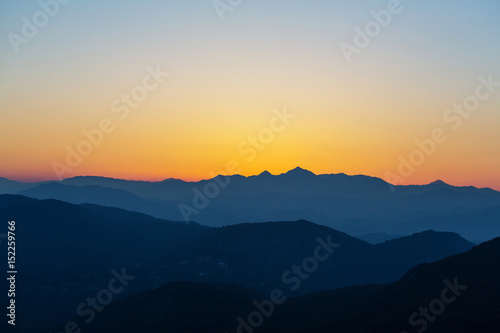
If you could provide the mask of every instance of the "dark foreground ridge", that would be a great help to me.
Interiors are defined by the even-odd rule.
[[[304,296],[280,299],[280,304],[270,304],[269,297],[231,285],[216,285],[187,282],[176,282],[128,298],[111,305],[92,323],[92,333],[118,332],[125,333],[181,332],[206,333],[239,332],[291,333],[326,332],[350,333],[359,332],[424,332],[497,333],[500,326],[500,288],[498,284],[500,277],[500,237],[480,245],[467,252],[430,264],[422,264],[411,270],[399,281],[384,285],[368,285],[315,293]]]
[[[86,204],[76,205],[54,200],[38,200],[21,196],[1,195],[0,200],[0,218],[7,220],[15,218],[17,222],[17,232],[22,236],[23,246],[17,249],[18,261],[23,263],[23,270],[18,283],[24,287],[17,293],[19,320],[27,332],[32,328],[45,328],[73,318],[80,304],[109,286],[110,281],[119,271],[136,277],[121,292],[112,294],[113,301],[174,281],[190,281],[208,283],[234,283],[267,295],[275,288],[282,288],[287,297],[360,284],[394,282],[410,268],[420,263],[434,261],[469,250],[473,245],[456,234],[429,231],[375,245],[370,244],[333,229],[306,221],[251,223],[216,228],[159,219],[142,214],[119,209]],[[294,270],[293,266],[304,266],[306,259],[313,256],[320,243],[318,239],[325,244],[339,244],[332,254],[307,279],[299,278],[303,272]],[[319,256],[325,257],[324,249]]]

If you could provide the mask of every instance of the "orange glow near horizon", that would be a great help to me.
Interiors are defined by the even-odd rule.
[[[233,160],[239,162],[243,176],[257,175],[265,170],[278,175],[298,166],[318,174],[333,173],[362,174],[386,179],[387,172],[397,174],[401,156],[407,160],[418,147],[415,142],[428,139],[436,128],[442,128],[447,137],[411,174],[403,177],[401,184],[426,184],[439,179],[454,185],[500,188],[500,111],[500,88],[481,101],[477,110],[461,118],[446,118],[446,111],[475,93],[481,77],[500,81],[499,42],[500,21],[495,17],[499,5],[492,2],[470,9],[444,4],[420,4],[407,11],[348,64],[338,45],[354,38],[353,27],[360,25],[374,8],[371,2],[324,2],[312,6],[306,5],[269,3],[265,15],[250,6],[241,9],[227,22],[221,23],[209,4],[204,8],[181,2],[157,2],[148,5],[128,3],[119,8],[110,4],[86,2],[70,7],[16,54],[5,37],[0,48],[0,177],[22,181],[39,181],[90,175],[136,180],[157,181],[172,177],[191,181],[210,178],[214,174],[225,173],[227,163]],[[2,12],[0,29],[19,29],[19,18],[39,9],[37,3],[13,4],[9,14]],[[96,141],[78,162],[67,163],[67,146],[76,151],[88,139],[82,132],[98,129],[105,120],[108,132],[94,137]],[[295,117],[286,124],[275,123],[275,110],[285,109]],[[91,27],[79,10],[94,12],[94,5],[101,9]],[[260,134],[264,139],[256,149],[249,140]],[[128,105],[123,96],[135,93],[139,98]],[[427,25],[414,29],[422,16],[428,18]],[[267,137],[269,127],[274,127],[271,138]],[[124,16],[138,19],[132,24]],[[54,163],[64,170],[53,170]]]
[[[274,175],[278,175],[286,172],[298,166],[313,172],[318,175],[323,174],[334,174],[343,173],[349,175],[364,175],[376,177],[384,179],[384,172],[376,173],[371,174],[362,170],[350,173],[342,170],[330,170],[326,167],[313,168],[297,165],[293,166],[268,168],[250,167],[245,168],[245,163],[238,164],[242,170],[238,173],[228,173],[225,167],[202,170],[197,168],[198,173],[188,174],[175,170],[171,170],[167,173],[161,171],[153,172],[145,175],[139,171],[135,172],[111,172],[96,173],[90,172],[76,172],[67,178],[79,176],[95,176],[120,179],[138,181],[146,181],[155,182],[162,181],[169,178],[179,179],[188,182],[196,182],[201,180],[210,179],[215,175],[232,175],[237,174],[245,176],[253,176],[261,173],[267,171]],[[451,173],[447,176],[437,178],[427,175],[421,175],[418,177],[412,177],[403,182],[397,184],[400,185],[423,185],[428,184],[439,179],[453,186],[474,186],[480,188],[491,188],[500,192],[500,183],[496,183],[485,177],[479,177],[469,180],[465,180],[461,178],[459,174]],[[37,175],[37,177],[17,177],[15,174],[11,175],[1,175],[5,178],[21,182],[35,182],[57,180],[50,171],[47,175]]]

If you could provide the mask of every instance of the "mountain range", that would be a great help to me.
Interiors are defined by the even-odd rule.
[[[123,292],[116,296],[116,300],[174,281],[191,281],[201,283],[233,283],[265,294],[284,283],[289,286],[298,284],[293,266],[304,265],[306,259],[314,256],[319,244],[339,244],[331,256],[320,265],[310,277],[300,282],[300,288],[290,289],[284,293],[290,297],[318,291],[369,283],[385,283],[396,281],[410,268],[421,263],[434,261],[469,250],[474,245],[454,233],[428,231],[374,245],[327,227],[303,220],[283,222],[248,223],[219,227],[211,227],[198,224],[163,220],[140,213],[86,203],[78,205],[51,199],[40,200],[17,195],[0,195],[0,219],[15,220],[20,241],[17,251],[17,261],[23,264],[22,275],[19,275],[18,310],[24,320],[21,326],[27,332],[57,324],[74,316],[77,305],[106,286],[114,271],[125,270],[136,277]],[[286,271],[294,271],[287,276],[283,278]],[[47,299],[52,306],[46,307]]]
[[[0,179],[0,193],[17,194],[40,199],[56,199],[76,204],[88,203],[131,210],[168,220],[194,221],[207,226],[221,226],[249,222],[259,222],[303,219],[333,228],[362,238],[366,235],[377,235],[377,242],[430,229],[455,232],[476,244],[500,235],[500,224],[495,222],[500,219],[500,193],[489,188],[457,187],[438,181],[425,185],[394,186],[378,178],[360,175],[330,174],[317,175],[300,167],[279,175],[271,175],[268,171],[256,176],[245,177],[238,175],[217,177],[197,182],[187,182],[175,179],[168,179],[158,182],[131,181],[99,177],[77,177],[66,179],[60,182],[22,183]]]
[[[496,333],[500,327],[500,290],[498,283],[500,276],[500,237],[473,248],[469,251],[433,263],[421,264],[410,270],[397,282],[381,285],[369,284],[313,293],[302,296],[287,298],[275,298],[280,302],[271,304],[269,295],[256,293],[252,290],[229,284],[209,284],[189,282],[176,282],[167,284],[155,290],[146,291],[110,305],[89,327],[95,333],[115,331],[126,333],[181,332],[220,333],[224,332],[299,333],[339,333],[418,332],[441,333],[446,332],[469,333]]]

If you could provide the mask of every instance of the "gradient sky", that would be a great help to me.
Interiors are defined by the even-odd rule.
[[[103,118],[110,118],[116,128],[78,165],[62,176],[95,175],[129,179],[158,180],[172,177],[193,180],[208,178],[214,173],[223,173],[229,160],[239,161],[243,175],[257,174],[265,170],[275,174],[300,166],[317,173],[365,174],[385,178],[386,172],[397,174],[400,156],[408,157],[417,147],[413,141],[428,138],[435,128],[443,128],[448,137],[403,183],[426,183],[439,179],[455,185],[470,185],[500,189],[500,88],[454,131],[442,118],[445,111],[475,92],[479,76],[500,78],[500,2],[488,0],[464,1],[401,0],[403,10],[348,64],[339,46],[343,42],[353,44],[356,26],[362,28],[374,18],[369,13],[387,8],[388,1],[351,1],[245,0],[220,20],[211,0],[73,1],[59,7],[59,12],[15,53],[7,35],[12,32],[21,35],[24,16],[30,20],[41,8],[37,1],[0,0],[0,177],[24,181],[57,179],[52,162],[65,163],[67,146],[74,147],[85,138],[81,130],[97,128]],[[122,121],[112,110],[112,102],[142,83],[147,67],[158,65],[171,75]],[[237,148],[249,137],[268,127],[274,109],[284,108],[297,117],[250,161]]]

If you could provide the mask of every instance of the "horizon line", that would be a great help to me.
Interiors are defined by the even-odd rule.
[[[257,174],[247,176],[236,173],[234,174],[217,174],[210,178],[191,179],[187,178],[182,179],[170,177],[156,180],[135,179],[118,178],[109,176],[95,175],[77,175],[72,177],[68,177],[60,180],[56,179],[34,180],[36,179],[28,180],[21,180],[4,177],[0,175],[0,179],[4,179],[11,181],[28,184],[56,182],[62,182],[66,180],[77,178],[98,178],[136,182],[158,183],[166,181],[181,181],[187,183],[194,183],[211,180],[219,176],[230,177],[238,177],[248,178],[261,176],[265,174],[275,177],[281,176],[297,170],[306,173],[310,173],[315,176],[336,175],[343,175],[349,177],[366,177],[378,179],[386,183],[390,186],[423,186],[435,183],[443,183],[443,184],[455,187],[472,187],[480,189],[490,189],[496,191],[500,191],[490,187],[477,187],[473,185],[453,185],[440,179],[437,179],[428,183],[421,183],[403,184],[395,185],[379,177],[363,174],[348,174],[343,172],[337,173],[321,173],[317,174],[307,169],[298,166],[280,174],[274,174],[266,170],[263,171]]]

